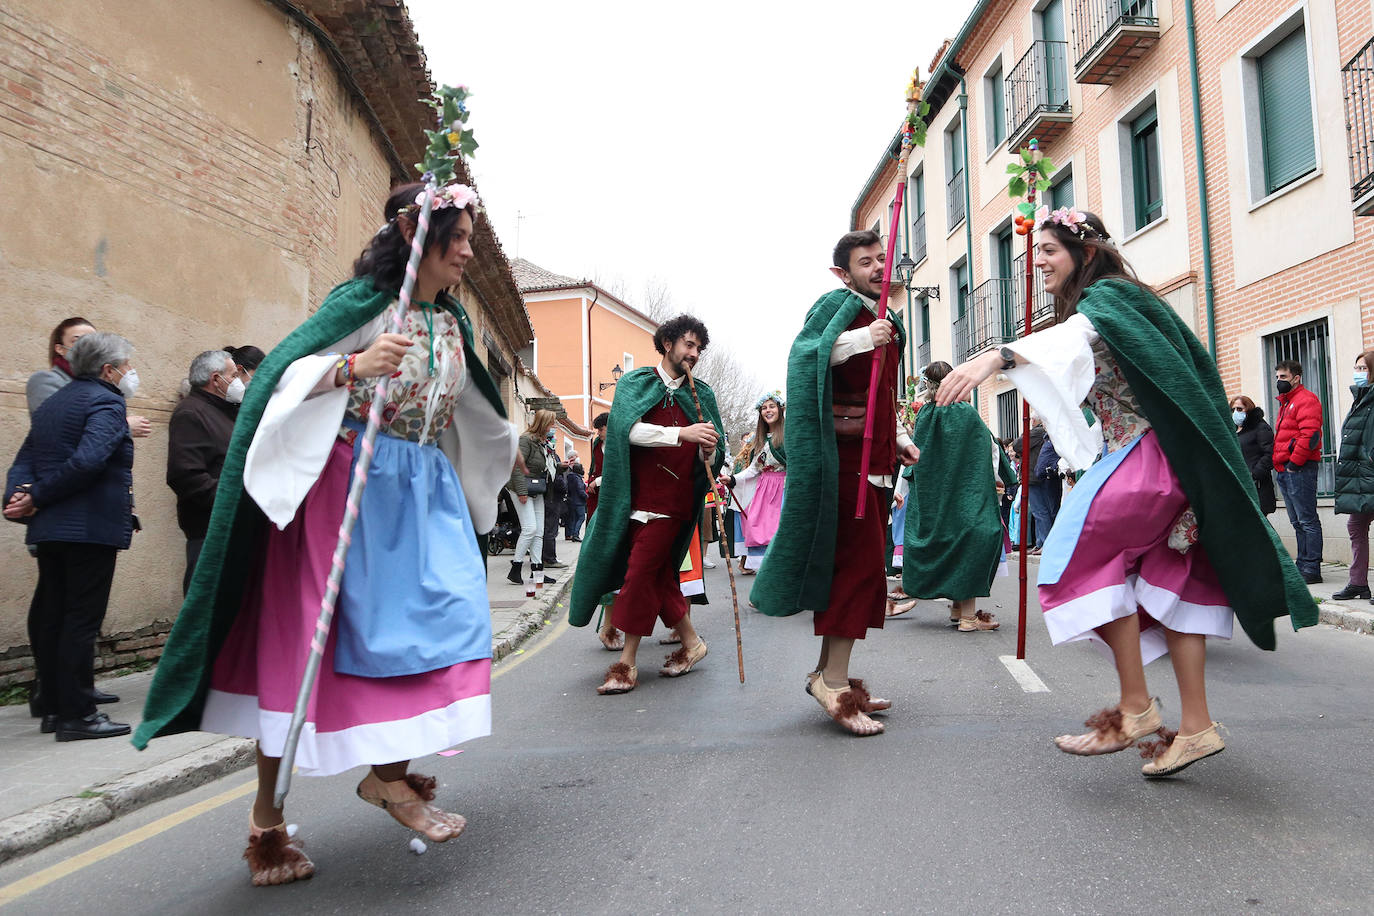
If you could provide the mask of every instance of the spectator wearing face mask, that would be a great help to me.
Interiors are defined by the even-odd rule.
[[[1370,386],[1371,368],[1374,364],[1374,349],[1360,354],[1355,363],[1352,378],[1353,405],[1342,427],[1336,471],[1335,496],[1335,514],[1348,514],[1347,530],[1351,540],[1352,558],[1347,586],[1331,597],[1338,600],[1357,598],[1370,599],[1371,593],[1368,582],[1369,552],[1369,530],[1374,517],[1374,396],[1374,387]]]
[[[1322,581],[1320,571],[1323,549],[1323,534],[1316,506],[1317,477],[1322,453],[1323,408],[1319,397],[1302,384],[1302,367],[1297,361],[1283,360],[1275,366],[1275,384],[1279,409],[1276,424],[1273,461],[1279,488],[1284,497],[1286,510],[1295,532],[1297,547],[1296,566],[1306,582],[1313,585]]]
[[[1264,417],[1264,412],[1248,396],[1239,395],[1230,400],[1231,417],[1235,426],[1242,455],[1255,483],[1261,511],[1267,516],[1275,511],[1276,505],[1272,462],[1274,438],[1273,430]]]
[[[233,430],[239,404],[243,398],[245,387],[233,358],[224,349],[202,352],[192,361],[188,377],[192,389],[173,411],[169,424],[167,482],[176,494],[178,522],[187,539],[187,563],[182,585],[185,594],[205,539],[221,470]]]
[[[250,345],[245,345],[240,347],[225,347],[224,350],[231,356],[234,361],[245,387],[251,383],[254,374],[266,355],[260,348]]]

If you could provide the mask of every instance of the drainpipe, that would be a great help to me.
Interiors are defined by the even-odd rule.
[[[1206,171],[1202,125],[1202,116],[1195,18],[1193,0],[1185,0],[1186,27],[1189,58],[1189,72],[1194,124],[1195,156],[1199,185],[1200,226],[1202,246],[1205,302],[1209,352],[1215,363],[1217,357],[1217,339],[1215,325],[1215,292],[1211,243]]]
[[[965,77],[961,74],[959,79],[960,89],[959,102],[964,163],[965,228],[970,294],[976,286],[974,268],[974,245],[972,228],[971,169],[968,138],[969,129],[968,118],[968,97]],[[978,408],[978,389],[973,390],[973,407]]]

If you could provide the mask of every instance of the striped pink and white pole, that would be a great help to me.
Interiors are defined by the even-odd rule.
[[[281,757],[274,794],[274,806],[280,809],[289,791],[295,756],[332,623],[348,550],[359,514],[360,498],[366,485],[391,381],[390,374],[378,378],[374,390],[367,422],[361,442],[342,522],[315,628],[309,647],[310,651]],[[393,333],[403,333],[429,226],[436,188],[431,179],[425,187],[423,200],[392,324]]]

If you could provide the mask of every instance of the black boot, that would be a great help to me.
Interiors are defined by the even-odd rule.
[[[519,585],[523,583],[522,571],[523,561],[514,561],[511,565],[511,569],[506,579],[513,584]]]
[[[1347,600],[1355,598],[1369,599],[1371,595],[1369,586],[1357,586],[1349,583],[1345,588],[1331,595],[1333,600]]]
[[[551,584],[556,584],[556,579],[555,579],[544,574],[544,564],[540,564],[533,567],[534,574],[537,582],[542,579],[542,583],[546,585]]]

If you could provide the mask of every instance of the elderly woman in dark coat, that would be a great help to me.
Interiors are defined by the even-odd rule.
[[[67,356],[73,380],[50,395],[33,414],[31,428],[7,476],[4,518],[28,525],[26,543],[36,546],[40,574],[29,620],[30,635],[38,666],[43,733],[55,732],[58,742],[129,734],[129,725],[111,722],[106,714],[97,712],[88,686],[92,683],[94,644],[105,616],[118,550],[129,548],[133,529],[132,477],[133,447],[124,400],[137,389],[137,374],[130,362],[133,347],[119,335],[90,331],[72,346]]]
[[[1240,395],[1231,400],[1232,419],[1236,427],[1243,458],[1255,482],[1262,512],[1267,516],[1276,510],[1276,501],[1272,471],[1274,434],[1271,427],[1264,418],[1264,413],[1248,396]]]
[[[1369,550],[1369,529],[1374,517],[1374,387],[1369,383],[1374,372],[1374,351],[1366,351],[1357,358],[1354,366],[1351,389],[1354,401],[1342,427],[1336,472],[1335,495],[1335,513],[1348,515],[1347,529],[1351,540],[1352,559],[1347,586],[1331,597],[1338,600],[1357,598],[1369,599],[1371,594],[1368,582]]]

